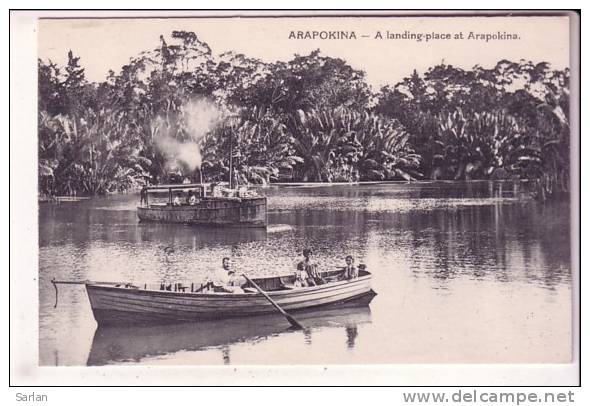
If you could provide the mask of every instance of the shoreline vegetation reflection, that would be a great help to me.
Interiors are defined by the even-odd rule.
[[[251,229],[230,231],[171,224],[146,224],[138,222],[135,210],[139,197],[137,193],[120,194],[69,203],[40,205],[39,232],[39,301],[40,365],[98,365],[129,362],[182,364],[233,363],[263,363],[270,353],[276,363],[467,362],[565,362],[571,354],[571,277],[569,200],[552,199],[544,202],[528,197],[526,182],[423,182],[361,185],[267,187],[259,190],[269,198],[268,231]],[[367,315],[363,309],[344,310],[342,315],[323,317],[313,312],[303,317],[313,327],[307,332],[285,332],[289,325],[283,318],[257,322],[264,334],[251,334],[237,322],[222,323],[204,331],[188,326],[170,338],[161,328],[147,328],[139,340],[146,344],[139,348],[133,348],[134,334],[124,329],[97,330],[83,286],[61,289],[59,309],[54,309],[55,293],[50,282],[53,277],[63,280],[119,280],[139,284],[201,281],[218,268],[220,258],[229,256],[236,269],[257,277],[292,273],[304,247],[314,247],[314,258],[321,269],[334,269],[349,254],[364,262],[373,276],[373,288],[378,294],[371,303],[368,323],[351,322]],[[298,357],[283,351],[291,347]]]

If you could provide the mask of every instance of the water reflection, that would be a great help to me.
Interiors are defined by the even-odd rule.
[[[230,355],[230,350],[229,346],[225,345],[224,344],[221,348],[223,361],[224,365],[229,365],[231,364]]]
[[[75,243],[82,244],[92,241],[99,241],[107,243],[129,242],[150,244],[148,243],[165,241],[166,246],[172,245],[195,249],[208,244],[238,244],[251,241],[264,241],[267,236],[267,230],[263,228],[226,228],[172,224],[142,223],[137,222],[135,211],[119,211],[96,209],[88,207],[77,210],[66,210],[61,207],[43,207],[41,213],[42,217],[53,216],[53,222],[44,224],[40,238],[40,245]],[[96,212],[104,214],[97,217]]]
[[[350,350],[354,348],[356,339],[358,335],[358,329],[356,325],[348,325],[346,326],[347,346]]]
[[[366,299],[342,306],[294,313],[299,321],[307,328],[303,331],[292,330],[282,316],[274,314],[240,319],[231,319],[171,325],[136,327],[119,327],[115,326],[99,327],[95,332],[88,360],[87,365],[103,365],[124,362],[139,362],[146,359],[186,351],[195,351],[214,348],[220,348],[222,363],[231,364],[231,346],[238,343],[254,343],[281,335],[303,335],[306,344],[311,345],[314,330],[322,328],[342,329],[349,349],[353,349],[358,332],[357,325],[371,322],[370,310]]]
[[[569,282],[571,276],[569,266],[570,259],[569,206],[567,202],[545,205],[528,202],[514,204],[507,206],[499,202],[487,207],[469,207],[453,211],[430,211],[398,223],[398,227],[405,230],[407,234],[401,237],[399,243],[407,246],[411,253],[413,270],[418,273],[425,273],[440,281],[454,278],[461,274],[480,279],[490,275],[500,282],[523,279],[533,282],[541,282],[549,288],[561,282]]]
[[[423,356],[431,363],[443,355],[457,362],[465,361],[463,354],[472,347],[475,359],[507,350],[506,360],[548,361],[537,353],[558,361],[569,349],[571,294],[570,220],[569,201],[539,202],[526,198],[527,183],[516,185],[507,182],[426,182],[422,183],[342,186],[274,187],[262,190],[268,197],[269,230],[202,228],[188,226],[138,223],[134,208],[139,197],[123,195],[71,204],[40,205],[39,232],[39,351],[41,364],[85,365],[91,346],[96,354],[103,332],[96,330],[84,288],[61,289],[59,312],[52,308],[55,297],[50,279],[124,280],[138,284],[202,281],[218,268],[222,257],[229,256],[238,270],[256,276],[292,272],[304,247],[313,247],[315,260],[322,269],[334,269],[350,253],[373,273],[373,289],[380,294],[372,304],[371,332],[343,324],[334,342],[340,342],[344,351],[329,359],[321,331],[330,329],[329,324],[297,334],[271,329],[261,342],[239,331],[236,340],[204,346],[176,345],[204,354],[210,349],[215,361],[255,363],[267,358],[267,351],[279,351],[276,362],[292,360],[282,347],[294,347],[303,352],[295,361],[316,362],[385,362],[405,361]],[[130,360],[141,362],[160,356],[155,343],[152,350],[128,356]],[[510,337],[519,335],[523,348],[514,343],[505,350],[503,331]],[[445,336],[450,340],[439,348],[428,340]],[[223,326],[196,333],[204,340]],[[124,362],[122,357],[97,356],[105,362]],[[247,352],[236,344],[241,342],[258,344]],[[226,357],[222,357],[221,345],[227,345]],[[499,336],[487,333],[492,328]],[[544,349],[555,349],[549,355]],[[200,358],[193,362],[209,362]]]

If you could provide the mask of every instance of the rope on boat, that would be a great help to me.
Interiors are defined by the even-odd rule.
[[[94,284],[101,285],[99,284],[112,285],[123,285],[127,287],[133,285],[129,283],[119,282],[102,282],[86,280],[76,281],[63,281],[57,280],[54,278],[50,281],[54,287],[56,296],[55,301],[54,308],[56,308],[58,303],[58,289],[57,284],[74,284],[79,285]]]
[[[89,281],[59,281],[54,278],[51,281],[54,287],[56,296],[55,301],[54,308],[56,308],[58,303],[58,289],[57,285],[60,284],[81,284],[92,283]]]
[[[55,280],[55,278],[54,277],[51,281],[52,285],[53,284],[55,291],[55,301],[54,308],[56,308],[58,303],[58,291],[57,284]]]

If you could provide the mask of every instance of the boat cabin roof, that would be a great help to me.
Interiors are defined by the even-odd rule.
[[[144,188],[149,191],[160,190],[176,190],[191,189],[204,188],[208,188],[213,184],[207,183],[192,183],[188,184],[166,184],[147,186]]]

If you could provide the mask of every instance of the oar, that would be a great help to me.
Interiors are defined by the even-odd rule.
[[[303,330],[305,328],[294,318],[284,310],[264,291],[254,282],[246,275],[242,274],[247,281],[255,288],[285,317],[294,328]]]

